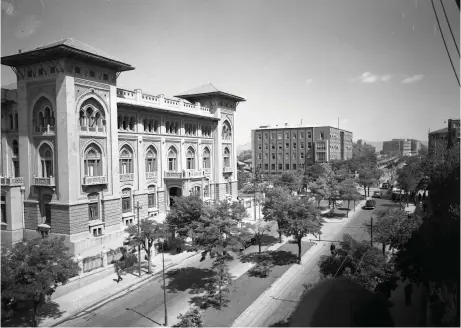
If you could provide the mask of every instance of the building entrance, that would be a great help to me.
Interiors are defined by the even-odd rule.
[[[180,197],[182,196],[182,192],[181,188],[177,187],[173,187],[169,188],[169,200],[170,206],[171,208],[174,204],[174,197]]]

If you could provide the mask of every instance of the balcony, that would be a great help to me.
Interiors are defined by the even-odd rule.
[[[223,167],[223,172],[226,173],[231,173],[233,172],[233,168],[231,167]]]
[[[157,172],[146,172],[146,179],[155,179],[156,181],[157,177]]]
[[[188,170],[178,171],[165,171],[165,178],[176,179],[182,179],[197,178],[204,177],[205,175],[203,170],[187,169]]]
[[[55,131],[55,126],[52,126],[48,125],[46,126],[34,126],[34,133],[54,133]]]
[[[134,173],[123,173],[125,174],[121,174],[119,175],[120,179],[120,182],[129,181],[133,181],[134,179]]]
[[[33,179],[32,184],[36,186],[43,186],[54,187],[55,185],[55,177],[33,177]]]
[[[94,132],[105,133],[105,126],[96,126],[94,127],[80,126],[80,130],[82,131],[89,132]]]
[[[185,177],[188,178],[203,177],[204,175],[204,171],[202,170],[189,169],[185,171]]]
[[[1,177],[0,180],[0,185],[5,186],[20,186],[24,185],[24,182],[23,177],[15,177],[17,178],[11,177]]]
[[[183,178],[183,172],[175,171],[165,171],[165,173],[164,177],[167,178],[179,179]]]
[[[94,185],[107,184],[107,177],[105,176],[85,176],[83,180],[83,185]]]

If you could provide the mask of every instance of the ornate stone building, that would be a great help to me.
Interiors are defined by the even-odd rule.
[[[136,223],[138,210],[140,218],[152,217],[161,221],[173,202],[173,196],[197,194],[205,200],[237,198],[237,165],[234,141],[234,117],[238,103],[245,99],[217,89],[210,83],[177,95],[173,99],[144,93],[140,89],[126,90],[115,87],[119,74],[134,67],[71,38],[58,42],[2,58],[2,64],[11,67],[17,76],[17,90],[2,90],[1,166],[2,198],[2,245],[9,245],[24,237],[29,238],[47,234],[64,236],[73,254],[83,256],[101,252],[101,248],[115,248],[123,243],[125,225]]]

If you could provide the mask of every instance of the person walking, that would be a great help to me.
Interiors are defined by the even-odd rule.
[[[336,251],[336,247],[334,243],[332,243],[330,247],[331,255],[334,256],[335,256]]]
[[[412,292],[412,283],[408,283],[405,287],[405,303],[407,306],[411,304]]]
[[[119,283],[122,279],[123,281],[122,275],[122,271],[120,267],[117,269],[117,283]]]
[[[421,201],[421,199],[422,197],[420,192],[418,192],[418,197],[420,203]]]
[[[426,198],[426,189],[423,193],[423,202]]]

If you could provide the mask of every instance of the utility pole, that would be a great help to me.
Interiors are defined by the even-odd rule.
[[[137,210],[137,226],[138,236],[140,236],[140,226],[139,211],[142,207],[143,206],[139,206],[139,201],[137,201],[137,205],[135,207]],[[141,246],[139,243],[138,248],[138,267],[139,277],[141,277]]]
[[[370,233],[371,237],[370,242],[371,247],[373,247],[373,216],[371,216],[371,226]]]
[[[256,175],[257,177],[256,172],[256,166],[255,164],[254,171],[254,220],[256,220],[256,214],[257,216],[256,207]]]
[[[168,326],[167,307],[166,289],[165,282],[165,269],[164,254],[165,248],[164,250],[165,242],[163,242],[162,245],[162,262],[163,270],[162,268],[163,282],[164,301],[165,323],[165,326]],[[163,226],[164,238],[166,241],[166,234],[165,230],[166,226]]]

